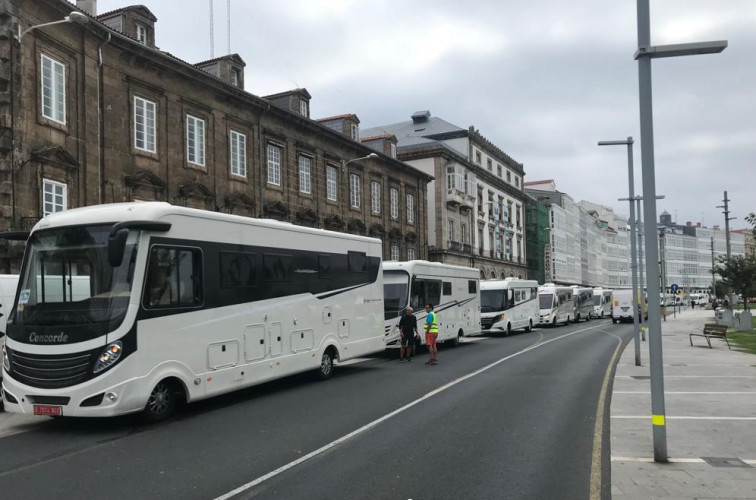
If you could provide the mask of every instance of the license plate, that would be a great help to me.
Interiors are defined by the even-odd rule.
[[[40,405],[34,405],[33,407],[34,415],[58,416],[62,415],[62,406]]]

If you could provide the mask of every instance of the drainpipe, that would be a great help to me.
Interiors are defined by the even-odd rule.
[[[264,183],[263,176],[265,168],[265,149],[264,147],[262,121],[264,114],[269,111],[271,105],[268,103],[267,107],[262,110],[258,119],[258,132],[259,152],[260,166],[259,170],[260,174],[258,194],[258,206],[259,204],[258,218],[263,218],[263,203]]]
[[[111,35],[109,32],[107,38],[98,48],[98,60],[97,83],[97,105],[98,127],[98,204],[104,204],[103,193],[104,163],[103,159],[104,155],[104,121],[102,116],[103,100],[103,79],[102,75],[103,71],[103,65],[102,48],[111,41]],[[111,202],[115,201],[113,198]]]

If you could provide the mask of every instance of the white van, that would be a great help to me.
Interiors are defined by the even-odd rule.
[[[599,318],[603,318],[611,315],[612,299],[612,290],[598,287],[593,289],[593,310],[590,317]]]
[[[538,285],[536,281],[513,278],[507,278],[503,280],[487,280],[481,281],[481,327],[484,332],[504,332],[508,335],[514,330],[523,329],[527,332],[531,331],[532,327],[539,322]]]
[[[634,308],[635,302],[633,298],[633,289],[617,289],[613,291],[612,315],[611,315],[613,323],[628,321],[632,322],[633,320]]]

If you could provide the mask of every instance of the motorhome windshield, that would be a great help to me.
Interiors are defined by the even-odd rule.
[[[553,303],[553,294],[539,294],[539,308],[542,309],[552,309]]]
[[[31,237],[28,243],[18,300],[10,319],[16,327],[75,326],[87,326],[93,336],[103,334],[119,325],[122,321],[128,306],[132,286],[139,231],[130,231],[125,247],[124,257],[120,266],[113,268],[108,262],[108,241],[111,225],[72,227],[37,231]]]
[[[383,276],[384,300],[384,311],[398,311],[408,305],[409,280],[409,275],[403,271],[384,271]]]
[[[481,312],[489,312],[502,311],[506,309],[506,304],[507,290],[503,289],[497,289],[495,290],[481,290]]]

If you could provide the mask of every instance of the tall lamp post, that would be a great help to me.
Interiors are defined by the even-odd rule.
[[[641,367],[640,328],[639,319],[642,309],[640,307],[642,294],[639,289],[638,284],[638,265],[636,247],[636,240],[635,236],[636,232],[634,198],[634,176],[632,147],[634,142],[630,135],[626,140],[606,141],[599,141],[597,146],[605,146],[626,145],[628,158],[628,174],[629,198],[620,199],[620,201],[628,200],[630,211],[630,229],[631,251],[631,279],[634,297],[634,311],[633,315],[634,331],[635,365]]]
[[[720,52],[727,47],[727,41],[704,42],[657,46],[650,46],[650,17],[649,0],[637,0],[637,21],[638,49],[634,56],[638,63],[640,123],[641,135],[642,174],[645,220],[652,222],[645,225],[646,265],[648,283],[659,283],[658,250],[656,243],[656,193],[654,159],[651,59],[657,58],[716,53]],[[654,450],[654,461],[659,462],[668,462],[667,451],[661,329],[660,307],[652,302],[649,311],[649,349],[651,384],[652,422]]]

